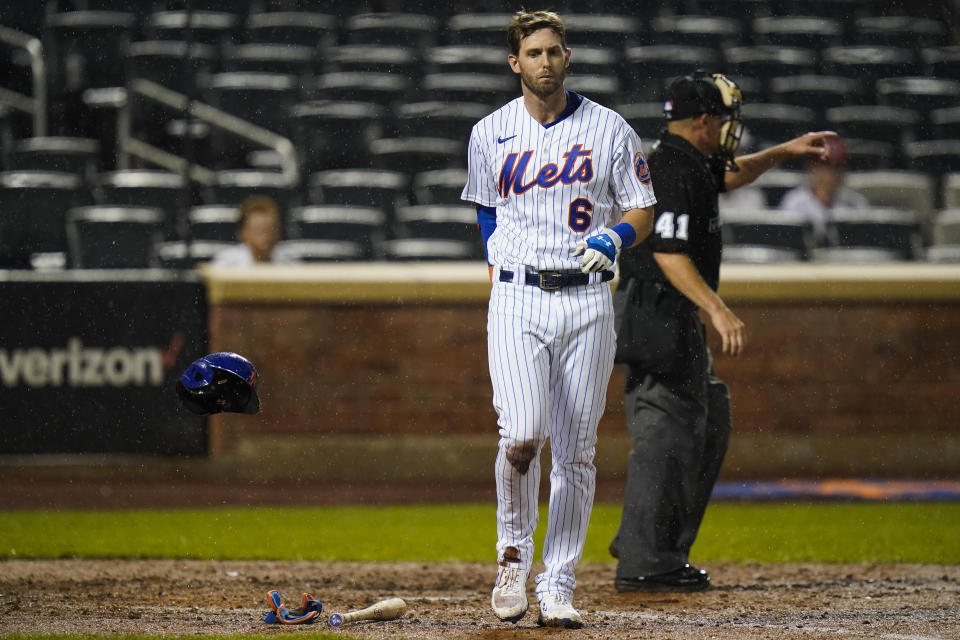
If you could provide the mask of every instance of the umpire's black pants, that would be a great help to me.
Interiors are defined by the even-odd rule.
[[[625,393],[625,406],[628,430],[632,443],[621,524],[615,542],[619,556],[617,576],[625,578],[657,574],[674,570],[686,563],[726,452],[731,429],[730,401],[727,386],[715,376],[709,352],[706,346],[705,327],[695,312],[691,311],[678,320],[684,323],[685,335],[689,340],[686,362],[678,374],[654,375],[631,366],[628,371]]]

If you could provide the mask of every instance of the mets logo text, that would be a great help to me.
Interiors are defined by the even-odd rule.
[[[581,144],[575,144],[563,154],[564,162],[562,167],[554,163],[545,164],[531,181],[525,184],[523,178],[534,152],[531,149],[520,154],[514,153],[507,155],[500,172],[498,183],[498,191],[502,197],[507,197],[512,192],[519,195],[536,186],[547,189],[561,183],[568,185],[576,181],[587,182],[593,178],[593,174],[591,158],[592,150],[584,150]]]
[[[647,185],[651,184],[651,174],[644,155],[641,150],[635,154],[634,161],[635,174],[642,184]]]

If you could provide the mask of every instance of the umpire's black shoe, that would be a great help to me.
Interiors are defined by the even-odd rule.
[[[626,578],[616,577],[615,582],[615,587],[618,592],[699,591],[707,589],[710,585],[710,579],[708,573],[689,564],[684,564],[683,566],[673,571],[647,576],[641,576],[634,578]]]

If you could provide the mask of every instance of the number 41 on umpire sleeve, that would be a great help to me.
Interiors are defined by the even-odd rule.
[[[659,236],[666,239],[673,238],[684,240],[688,240],[688,226],[689,218],[688,214],[682,214],[675,216],[674,212],[662,212],[658,218],[655,225],[654,230]]]

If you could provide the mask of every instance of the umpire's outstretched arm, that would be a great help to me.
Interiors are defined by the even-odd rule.
[[[755,153],[737,157],[735,161],[740,171],[732,172],[727,170],[724,182],[728,192],[752,182],[766,171],[775,167],[784,161],[795,157],[806,156],[818,156],[824,160],[829,154],[829,147],[826,143],[827,138],[836,137],[838,133],[831,131],[820,131],[808,133],[793,139]]]

